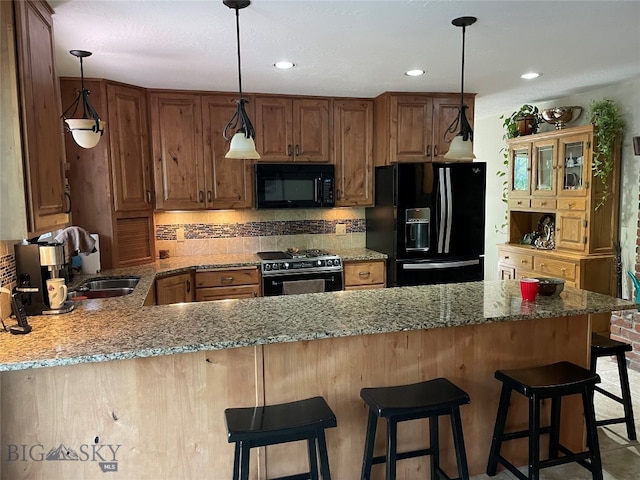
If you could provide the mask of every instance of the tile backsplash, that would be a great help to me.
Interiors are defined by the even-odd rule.
[[[13,246],[17,241],[0,241],[0,286],[11,290],[16,283],[16,271],[14,251]],[[5,294],[0,294],[0,318],[5,319],[11,314],[10,300],[9,296]]]
[[[303,248],[360,248],[365,246],[365,227],[364,208],[337,208],[333,209],[212,211],[204,212],[159,212],[155,214],[156,232],[156,250],[168,250],[170,255],[175,256],[234,253],[254,253],[259,251],[282,250],[290,247]],[[345,235],[336,235],[337,225],[344,230]]]

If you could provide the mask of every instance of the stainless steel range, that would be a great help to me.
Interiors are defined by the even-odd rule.
[[[290,249],[285,252],[281,251],[261,252],[256,253],[262,259],[261,266],[263,295],[268,296],[336,291],[343,290],[343,272],[342,259],[337,255],[332,254],[324,250],[316,249],[302,250]]]

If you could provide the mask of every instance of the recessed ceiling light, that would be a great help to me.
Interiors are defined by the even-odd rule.
[[[523,74],[521,76],[522,79],[534,79],[540,76],[540,74],[536,72],[531,72]]]
[[[279,61],[274,64],[275,67],[279,69],[290,69],[294,67],[295,65],[294,63],[287,61]]]
[[[424,70],[414,69],[416,70],[410,70],[406,72],[405,71],[405,75],[410,76],[420,76],[426,73]]]

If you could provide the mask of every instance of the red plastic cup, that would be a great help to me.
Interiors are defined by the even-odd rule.
[[[521,295],[523,300],[532,302],[535,301],[538,291],[539,283],[539,279],[529,278],[522,278],[520,281],[520,285]]]

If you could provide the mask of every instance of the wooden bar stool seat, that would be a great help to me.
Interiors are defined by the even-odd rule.
[[[249,460],[251,448],[303,440],[307,441],[310,472],[280,477],[270,480],[318,480],[318,454],[322,480],[331,480],[324,429],[337,426],[335,415],[322,396],[292,402],[266,406],[242,408],[229,408],[225,410],[225,416],[229,443],[235,443],[233,480],[249,480]]]
[[[600,426],[623,423],[626,424],[627,435],[630,441],[637,439],[631,396],[627,366],[625,353],[633,350],[630,344],[611,339],[601,335],[593,333],[591,347],[591,371],[595,373],[597,369],[597,361],[598,357],[612,356],[616,357],[621,390],[621,397],[614,394],[606,390],[600,386],[594,386],[596,391],[623,405],[624,416],[610,419],[597,420],[596,424]]]
[[[373,388],[363,388],[359,394],[369,408],[368,423],[365,444],[361,480],[370,480],[372,464],[386,463],[386,480],[396,480],[396,461],[426,455],[431,455],[431,479],[452,479],[440,468],[439,450],[438,418],[445,415],[450,416],[457,462],[459,479],[468,480],[469,476],[459,407],[470,402],[468,394],[446,379],[440,378],[408,385]],[[415,419],[429,418],[430,448],[400,453],[397,452],[397,423]],[[377,420],[382,417],[387,420],[387,448],[386,455],[373,457]]]
[[[494,377],[503,383],[486,474],[495,477],[498,463],[504,466],[520,480],[540,480],[540,469],[573,462],[577,462],[591,472],[594,480],[602,480],[603,476],[593,404],[594,385],[600,381],[599,376],[591,371],[569,362],[561,362],[553,364],[536,367],[510,370],[497,370]],[[587,451],[576,453],[561,445],[559,441],[562,397],[579,393],[582,398],[587,435]],[[504,433],[512,390],[517,392],[528,398],[529,408],[529,424],[527,430]],[[528,437],[528,476],[519,471],[517,467],[500,454],[501,446],[504,441]],[[551,415],[550,424],[544,427],[540,427],[541,400],[551,398]],[[540,434],[550,434],[549,455],[548,460],[540,460]]]

